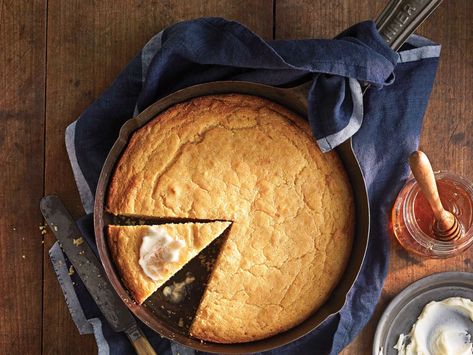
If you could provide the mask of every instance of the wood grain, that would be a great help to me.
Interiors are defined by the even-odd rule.
[[[128,1],[50,0],[14,1],[0,0],[0,90],[0,147],[4,153],[0,155],[0,265],[2,272],[0,286],[3,292],[0,302],[0,353],[53,354],[96,353],[95,343],[92,337],[79,336],[71,320],[46,253],[54,239],[46,235],[44,252],[38,227],[42,222],[37,203],[44,192],[59,194],[76,217],[83,213],[64,148],[64,130],[110,83],[123,67],[152,35],[171,23],[200,16],[222,16],[242,22],[268,40],[274,35],[279,39],[323,37],[331,38],[351,24],[376,17],[385,2],[376,0],[274,0],[253,1],[249,0],[195,1],[163,0]],[[452,170],[473,179],[473,139],[468,135],[473,129],[473,61],[473,35],[470,16],[473,11],[473,2],[466,0],[445,0],[438,11],[419,31],[443,44],[442,56],[436,82],[425,118],[421,147],[429,156],[435,169]],[[390,271],[376,312],[369,324],[343,354],[370,354],[375,326],[381,313],[391,299],[411,282],[431,273],[449,270],[471,270],[473,249],[449,260],[427,260],[408,254],[392,239]]]
[[[75,216],[83,214],[64,146],[64,131],[67,125],[77,118],[84,109],[93,102],[110,83],[120,71],[151,37],[168,25],[182,20],[205,16],[220,16],[239,21],[253,29],[263,37],[271,38],[273,29],[272,12],[272,0],[254,1],[249,0],[241,1],[204,1],[102,1],[98,2],[77,0],[49,1],[48,10],[48,25],[46,123],[46,150],[45,189],[46,193],[55,193],[62,197]],[[47,251],[55,239],[49,235],[46,239],[44,258],[44,287],[43,352],[50,354],[74,354],[96,352],[92,336],[79,336],[71,320],[47,256]]]
[[[302,0],[277,0],[275,8],[275,39],[282,39],[326,38],[332,38],[348,27],[358,22],[368,20],[375,19],[379,14],[384,5],[384,1],[374,0],[322,0],[318,1]]]
[[[473,2],[466,0],[445,0],[439,9],[417,32],[442,44],[442,54],[436,81],[425,118],[420,147],[428,154],[435,169],[452,170],[473,180],[473,139],[468,135],[473,129],[473,63],[470,53],[473,53],[473,31],[471,25],[471,13],[473,13]],[[277,0],[276,5],[276,39],[291,38],[332,37],[346,27],[359,21],[376,17],[385,2],[374,0],[356,0],[321,1],[317,2],[309,1]],[[391,238],[390,271],[374,316],[355,341],[344,350],[342,354],[370,354],[376,324],[382,312],[392,298],[409,284],[432,273],[446,271],[472,271],[473,248],[456,257],[445,260],[429,260],[406,253],[395,240]]]
[[[46,6],[45,1],[37,0],[28,2],[0,1],[0,147],[1,151],[0,158],[0,284],[0,354],[35,354],[41,351],[42,273],[42,237],[38,227],[43,223],[38,208],[38,202],[43,192],[44,89],[45,27],[44,17]]]

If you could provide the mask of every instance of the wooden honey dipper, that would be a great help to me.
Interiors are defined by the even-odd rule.
[[[460,223],[454,214],[444,209],[441,201],[439,195],[435,178],[432,167],[428,158],[422,151],[414,151],[409,158],[409,164],[413,174],[431,208],[435,218],[435,222],[433,228],[434,235],[438,240],[445,241],[452,241],[460,238],[463,232],[463,229]]]

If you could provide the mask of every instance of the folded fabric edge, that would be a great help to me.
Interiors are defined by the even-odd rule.
[[[72,319],[78,330],[80,335],[91,334],[93,333],[97,344],[99,355],[107,355],[111,352],[108,343],[105,338],[102,331],[102,321],[98,318],[87,319],[84,313],[74,288],[73,282],[69,275],[69,271],[67,267],[66,260],[58,242],[55,242],[49,251],[49,255],[52,265],[60,284],[61,289],[67,306]]]
[[[355,78],[349,78],[349,84],[353,105],[353,110],[348,123],[342,130],[318,140],[317,143],[322,152],[326,153],[347,140],[357,132],[361,126],[363,119],[363,95],[360,83]]]
[[[146,43],[141,51],[142,73],[142,81],[144,81],[147,75],[148,69],[150,65],[153,58],[156,54],[161,48],[162,44],[162,38],[164,30],[162,30],[155,35]]]
[[[143,84],[145,81],[149,67],[153,58],[162,47],[162,38],[164,31],[164,29],[151,38],[145,45],[141,51],[141,57],[142,73],[141,80]],[[133,113],[133,117],[136,117],[140,112],[137,102],[135,105]]]
[[[405,50],[400,52],[399,61],[403,63],[408,62],[416,61],[422,59],[435,58],[440,56],[441,49],[441,45],[425,37],[418,35],[413,34],[408,38],[407,43],[411,45],[416,48]]]
[[[361,126],[363,121],[363,97],[360,84],[356,79],[349,78],[350,91],[351,91],[353,103],[353,112],[349,120],[349,123],[341,130],[335,133],[317,140],[317,143],[322,152],[327,152],[333,149],[347,140],[357,132]],[[434,42],[427,38],[417,35],[412,35],[407,42],[408,43],[416,48],[405,50],[399,52],[399,63],[404,63],[418,61],[423,59],[436,58],[440,56],[441,49],[441,45]]]
[[[195,350],[191,349],[173,341],[171,341],[171,350],[173,355],[194,355],[196,354]]]
[[[432,45],[430,46],[420,47],[400,52],[399,62],[402,63],[417,61],[422,59],[435,58],[440,56],[441,49],[441,45]]]
[[[78,162],[76,154],[75,145],[75,131],[77,120],[72,123],[66,128],[65,137],[65,143],[66,149],[72,169],[77,188],[86,214],[92,213],[94,205],[94,199],[93,194],[83,174]]]
[[[86,318],[75,291],[71,278],[70,278],[64,255],[58,242],[55,242],[49,251],[49,255],[54,271],[55,272],[62,290],[68,308],[72,318],[78,330],[81,335],[93,333],[93,328]]]

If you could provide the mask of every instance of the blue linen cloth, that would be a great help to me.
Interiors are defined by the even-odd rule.
[[[369,21],[355,25],[332,40],[307,40],[265,41],[240,24],[219,18],[205,18],[176,24],[162,31],[152,38],[97,101],[92,104],[66,131],[66,145],[76,181],[87,216],[79,221],[79,225],[88,242],[95,248],[92,221],[93,199],[102,165],[123,123],[159,99],[179,89],[195,84],[220,80],[244,80],[279,86],[292,86],[304,79],[313,80],[308,96],[310,124],[315,138],[322,151],[329,150],[353,136],[353,148],[363,170],[369,195],[371,219],[369,245],[364,263],[355,284],[347,296],[343,309],[305,337],[266,354],[336,354],[351,341],[368,321],[378,300],[387,271],[389,241],[387,227],[391,205],[408,174],[407,157],[417,147],[423,117],[434,80],[441,46],[421,37],[413,35],[398,54],[392,51],[379,35],[373,22]],[[67,281],[74,280],[75,288],[65,282],[62,286],[74,319],[81,333],[95,332],[100,354],[126,354],[134,352],[125,336],[112,331],[76,275],[68,277],[65,263],[56,261],[65,259],[56,244],[50,251],[56,272]],[[143,325],[147,335],[160,354],[193,354],[193,351],[161,338]],[[369,83],[373,86],[363,97],[360,83]]]

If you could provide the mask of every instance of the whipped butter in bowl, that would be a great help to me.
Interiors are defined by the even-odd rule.
[[[408,335],[400,334],[397,343],[394,347],[398,352],[399,355],[415,355],[419,354],[428,355],[472,355],[471,333],[473,330],[473,302],[469,299],[458,297],[451,297],[440,301],[432,301],[426,305]]]
[[[373,341],[372,355],[461,355],[465,354],[472,355],[473,313],[473,273],[465,272],[444,272],[430,275],[411,284],[397,295],[386,308],[379,321]]]

